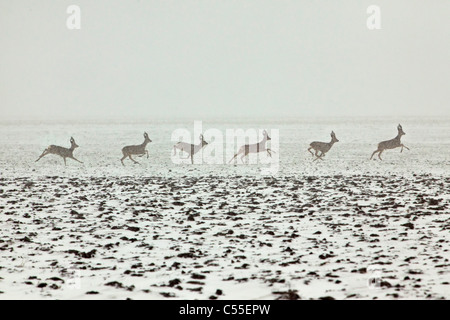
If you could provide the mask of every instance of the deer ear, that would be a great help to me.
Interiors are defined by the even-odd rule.
[[[200,140],[204,140],[203,134],[200,134],[199,138]]]

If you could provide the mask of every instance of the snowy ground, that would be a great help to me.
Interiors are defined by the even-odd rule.
[[[395,137],[396,122],[391,121],[362,122],[351,120],[308,122],[237,123],[236,127],[272,128],[280,130],[279,172],[272,177],[260,175],[260,165],[176,165],[170,162],[171,145],[170,132],[181,124],[176,123],[99,125],[93,124],[0,124],[0,299],[126,299],[209,299],[276,299],[285,296],[279,293],[295,290],[302,299],[331,297],[337,299],[450,298],[450,174],[450,121],[446,119],[413,119],[402,124],[406,134],[402,141],[412,150],[399,153],[399,149],[386,152],[383,161],[368,159],[379,141]],[[148,146],[151,159],[139,158],[141,165],[120,165],[120,150],[123,145],[141,143],[143,130],[147,130],[153,142]],[[49,156],[37,163],[33,162],[49,143],[67,146],[69,136],[74,136],[80,146],[74,153],[84,164],[69,161],[65,168],[61,158]],[[309,140],[328,141],[331,128],[340,140],[321,162],[314,162],[306,150]],[[205,122],[204,127],[228,128],[232,124]]]

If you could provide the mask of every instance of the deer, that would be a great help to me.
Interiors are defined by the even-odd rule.
[[[378,153],[378,157],[381,161],[382,160],[381,155],[384,150],[397,148],[401,146],[401,151],[402,153],[404,147],[408,150],[410,150],[410,149],[401,143],[401,137],[406,134],[403,130],[401,125],[399,124],[397,128],[398,132],[397,136],[394,138],[390,140],[383,141],[378,144],[378,148],[372,154],[370,158],[370,161],[376,153]]]
[[[76,143],[73,137],[70,138],[71,147],[70,148],[60,147],[62,146],[51,145],[44,150],[43,152],[35,162],[37,162],[43,157],[49,154],[52,154],[61,156],[64,160],[64,164],[67,165],[66,162],[66,158],[69,158],[74,160],[80,163],[84,163],[77,159],[73,156],[73,152],[75,148],[79,147]]]
[[[204,138],[202,134],[200,134],[199,139],[200,139],[200,143],[196,145],[184,142],[179,142],[175,144],[173,148],[174,152],[174,155],[176,155],[176,151],[178,148],[181,152],[185,152],[189,155],[185,159],[191,158],[191,162],[193,165],[193,156],[204,147],[209,144],[204,140]]]
[[[331,148],[334,144],[335,143],[340,141],[336,138],[336,136],[333,130],[330,135],[331,135],[331,141],[328,143],[315,141],[311,143],[309,148],[308,149],[308,150],[312,155],[317,157],[313,161],[320,159],[323,161],[323,159],[322,159],[325,155]],[[311,149],[315,150],[315,153],[312,152]],[[320,151],[320,156],[319,154]]]
[[[146,147],[148,143],[152,142],[152,140],[151,140],[146,132],[144,132],[144,141],[142,144],[138,145],[132,145],[126,146],[122,148],[123,157],[121,158],[121,162],[123,166],[124,164],[123,160],[127,158],[127,157],[135,163],[137,164],[140,162],[138,162],[132,158],[132,155],[142,156],[145,154],[147,155],[147,159],[149,158],[149,154],[147,149],[146,151]]]
[[[247,156],[248,154],[252,153],[267,152],[267,153],[271,158],[271,152],[275,152],[270,149],[266,147],[266,142],[272,140],[265,129],[263,132],[263,138],[260,142],[253,144],[246,144],[240,147],[238,151],[229,162],[230,164],[240,153],[241,155],[242,153],[241,158],[242,163],[244,163],[243,158]]]

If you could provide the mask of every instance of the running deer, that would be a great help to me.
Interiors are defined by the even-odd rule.
[[[39,161],[41,158],[49,154],[54,154],[63,157],[65,165],[66,165],[66,158],[70,158],[80,163],[84,163],[77,159],[73,156],[73,152],[75,148],[79,147],[76,143],[73,137],[71,137],[70,140],[71,146],[70,148],[66,148],[54,145],[51,145],[43,151],[43,152],[40,156],[35,162]]]
[[[188,153],[188,157],[184,159],[186,159],[191,158],[191,162],[193,165],[193,156],[204,147],[209,144],[204,140],[204,138],[202,134],[200,134],[199,139],[200,139],[200,143],[196,145],[184,142],[178,142],[178,143],[174,145],[174,155],[176,155],[176,149],[179,149],[182,153],[183,151],[187,153]]]
[[[145,131],[144,133],[144,139],[145,139],[143,143],[139,145],[135,145],[125,146],[122,150],[123,156],[121,160],[122,165],[124,165],[123,160],[127,157],[135,163],[139,163],[131,157],[133,155],[142,156],[147,153],[147,158],[149,158],[149,155],[147,150],[146,149],[147,144],[153,141],[148,137],[148,135]]]
[[[240,154],[242,154],[241,159],[242,163],[244,163],[243,158],[249,154],[250,153],[257,153],[266,151],[271,158],[271,154],[272,150],[270,149],[266,149],[266,142],[270,140],[271,140],[266,130],[264,130],[263,133],[263,138],[259,143],[251,144],[247,144],[240,147],[239,150],[233,157],[229,162],[230,163]]]
[[[381,155],[384,150],[388,149],[392,149],[396,148],[401,147],[401,153],[403,150],[403,148],[410,149],[401,143],[401,137],[406,134],[403,130],[401,125],[399,124],[397,128],[398,132],[397,136],[391,140],[383,141],[378,144],[378,148],[373,153],[370,159],[370,161],[377,152],[378,152],[378,157],[381,161],[382,160]]]
[[[314,156],[314,154],[317,158],[313,160],[315,161],[319,159],[323,160],[322,157],[326,155],[324,154],[329,151],[335,142],[339,142],[339,141],[336,137],[336,136],[333,130],[331,133],[331,141],[328,143],[315,141],[311,143],[309,149],[308,147],[308,151]],[[311,149],[315,149],[315,153],[312,152]],[[320,150],[320,154],[319,156],[319,152]]]

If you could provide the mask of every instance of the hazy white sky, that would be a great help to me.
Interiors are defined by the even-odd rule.
[[[141,0],[57,0],[0,0],[0,118],[7,119],[26,117],[39,119],[76,117],[87,118],[134,117],[138,118],[167,117],[247,117],[363,115],[450,115],[450,0],[388,0],[305,1],[297,0]],[[381,8],[381,30],[369,31],[366,26],[367,6],[375,4]],[[81,7],[81,30],[67,30],[67,7],[73,3]]]

